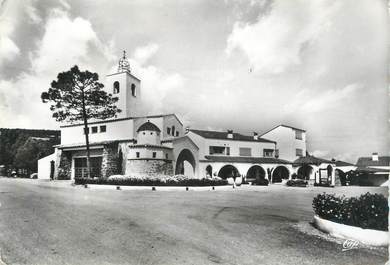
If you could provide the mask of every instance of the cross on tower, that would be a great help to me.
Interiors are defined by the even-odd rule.
[[[131,72],[130,65],[128,59],[126,57],[126,51],[123,51],[123,56],[119,61],[118,68],[118,72]]]

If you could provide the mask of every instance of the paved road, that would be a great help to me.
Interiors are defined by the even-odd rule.
[[[359,194],[366,190],[359,188],[339,188],[335,189],[317,188],[289,188],[280,186],[260,187],[249,189],[244,188],[227,191],[138,191],[92,190],[61,185],[53,185],[49,187],[42,182],[30,180],[0,179],[0,244],[3,261],[8,264],[215,264],[318,264],[335,265],[360,264],[365,265],[385,263],[387,257],[385,249],[369,249],[363,248],[342,252],[340,243],[329,241],[323,238],[305,233],[296,228],[299,221],[305,224],[312,219],[311,201],[313,196],[319,192],[328,191],[340,193]],[[386,190],[376,188],[375,191],[386,192]]]

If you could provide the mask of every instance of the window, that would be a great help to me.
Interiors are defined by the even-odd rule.
[[[153,132],[150,132],[150,135],[153,135]]]
[[[241,147],[239,149],[239,155],[242,156],[251,156],[251,148]]]
[[[263,157],[273,157],[273,154],[274,150],[272,149],[263,149]]]
[[[168,154],[166,152],[165,157],[168,161]]]
[[[113,84],[113,94],[116,94],[120,92],[120,85],[118,81],[115,81]]]
[[[101,127],[100,125],[100,131],[101,133],[106,132],[106,125],[102,125]]]
[[[89,135],[89,128],[87,127],[88,128],[83,128],[83,133],[86,134],[86,131]]]
[[[136,157],[139,158],[140,157],[140,153],[138,152],[136,152]]]
[[[175,134],[175,126],[172,126],[172,136],[176,135]]]
[[[156,152],[153,152],[152,154],[153,158],[156,158]]]
[[[296,149],[296,156],[302,157],[303,155],[303,150],[301,149]]]
[[[299,140],[302,140],[303,139],[303,135],[302,131],[295,130],[295,138]]]
[[[132,84],[131,87],[131,92],[133,97],[136,97],[136,88],[135,84]]]
[[[170,127],[167,127],[167,134],[170,135],[171,129]]]
[[[209,154],[211,155],[215,154],[220,155],[229,155],[230,153],[230,149],[229,147],[221,146],[209,146]]]
[[[180,136],[179,135],[179,131],[176,131],[176,137]]]
[[[97,126],[93,126],[92,128],[91,126],[92,132],[93,133],[97,133],[98,131],[98,127]]]

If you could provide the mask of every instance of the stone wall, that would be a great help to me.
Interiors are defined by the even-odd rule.
[[[58,155],[59,161],[57,170],[55,170],[55,179],[71,179],[71,170],[72,162],[71,153],[69,152],[65,152],[61,150],[59,150]]]
[[[109,144],[104,146],[103,150],[102,167],[102,176],[103,178],[107,178],[112,175],[121,174],[120,169],[119,163],[118,148],[118,144],[116,143],[112,143],[114,144]]]
[[[126,166],[126,170],[125,174],[128,175],[146,175],[144,176],[153,175],[173,175],[173,166],[172,161],[168,160],[152,159],[137,159],[133,160],[127,160]]]

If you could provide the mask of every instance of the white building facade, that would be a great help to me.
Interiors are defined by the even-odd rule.
[[[224,178],[233,178],[241,180],[254,181],[258,179],[266,179],[273,183],[277,183],[290,178],[294,172],[293,161],[298,157],[306,155],[306,134],[304,130],[282,125],[274,128],[260,137],[256,132],[252,135],[243,135],[230,130],[223,132],[190,129],[185,130],[182,123],[175,114],[144,115],[141,97],[142,93],[141,80],[131,73],[127,60],[124,56],[119,63],[118,72],[106,76],[105,91],[118,98],[117,107],[122,110],[116,118],[105,120],[91,120],[88,124],[88,130],[90,145],[91,177],[106,178],[115,174],[128,175],[163,175],[184,174],[188,176],[197,178],[218,176]],[[61,144],[56,147],[55,158],[49,161],[55,164],[54,171],[50,173],[57,179],[73,179],[87,176],[85,136],[84,125],[80,123],[61,126]],[[41,168],[47,168],[42,163]]]

